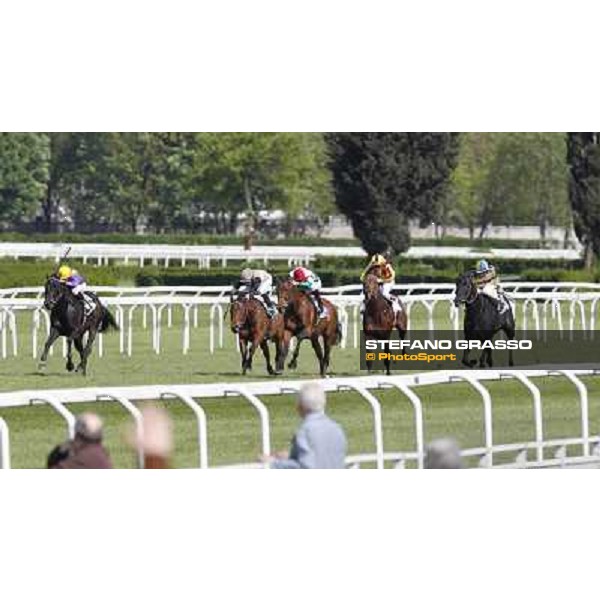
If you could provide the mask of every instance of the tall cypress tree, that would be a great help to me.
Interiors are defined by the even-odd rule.
[[[367,252],[371,253],[389,250],[395,253],[405,251],[410,245],[409,219],[417,219],[424,223],[436,217],[438,205],[446,193],[450,174],[456,165],[458,150],[458,134],[450,133],[329,133],[326,137],[330,150],[336,202],[341,211],[351,220],[354,232]]]
[[[573,213],[573,222],[576,235],[584,247],[586,267],[591,268],[600,253],[600,133],[567,133],[567,160],[570,172],[569,187],[569,198]]]

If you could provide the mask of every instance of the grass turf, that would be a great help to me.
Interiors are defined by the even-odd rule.
[[[153,354],[151,347],[151,331],[136,323],[133,356],[119,355],[117,334],[105,335],[105,355],[101,358],[93,354],[88,378],[65,372],[60,343],[49,361],[46,375],[39,375],[32,355],[28,320],[20,322],[19,356],[0,360],[0,391],[94,386],[196,383],[268,379],[262,357],[257,355],[252,375],[242,378],[232,333],[225,331],[225,346],[211,355],[208,351],[207,313],[201,313],[200,327],[192,332],[192,345],[188,355],[182,355],[180,317],[176,312],[173,329],[164,328],[161,355]],[[464,383],[453,384],[419,388],[418,392],[423,401],[426,439],[447,435],[454,435],[463,446],[483,445],[482,407],[478,394]],[[208,419],[209,457],[211,465],[254,461],[260,451],[260,434],[258,420],[253,408],[239,398],[202,400]],[[48,451],[65,437],[64,423],[48,406],[36,405],[22,408],[0,408],[0,414],[10,426],[12,467],[43,467]],[[528,392],[517,382],[503,381],[486,384],[494,400],[494,443],[518,442],[533,439],[532,403]],[[543,378],[539,383],[542,392],[546,437],[579,436],[579,410],[577,393],[568,382],[555,378]],[[343,424],[348,436],[350,453],[372,452],[374,448],[371,413],[364,400],[354,393],[329,394],[329,413]],[[384,444],[387,451],[414,449],[414,428],[410,403],[397,391],[388,390],[376,393],[383,405]],[[134,455],[125,446],[123,431],[130,418],[119,405],[109,402],[71,405],[74,414],[91,409],[102,415],[106,424],[106,443],[117,467],[135,467]],[[176,444],[175,467],[191,467],[197,464],[195,420],[189,409],[176,401],[163,403],[174,419]],[[271,416],[273,449],[286,448],[297,424],[292,395],[263,397]],[[358,367],[358,351],[350,346],[346,349],[335,348],[332,357],[332,373],[341,376],[361,374]],[[590,430],[593,435],[600,427],[600,381],[590,377],[587,381],[590,392]],[[302,350],[298,371],[285,373],[284,378],[303,378],[316,376],[316,358],[307,344]],[[425,327],[425,311],[414,310],[412,323],[414,328]],[[446,311],[439,307],[436,311],[436,324],[448,327]]]

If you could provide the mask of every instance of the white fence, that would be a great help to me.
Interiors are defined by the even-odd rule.
[[[132,356],[134,348],[134,318],[141,313],[143,326],[152,330],[152,349],[157,355],[161,352],[164,327],[170,328],[174,326],[173,312],[176,307],[184,315],[180,322],[182,354],[187,354],[190,349],[193,330],[199,326],[201,306],[206,309],[209,328],[208,346],[211,353],[225,344],[225,320],[230,288],[226,286],[189,286],[134,288],[104,287],[92,288],[114,312],[119,325],[119,353]],[[597,324],[597,315],[600,298],[600,284],[527,282],[503,284],[513,301],[519,330],[541,332],[549,329],[566,330],[581,329],[595,331]],[[19,337],[23,335],[24,320],[16,318],[18,314],[28,313],[31,354],[36,359],[43,338],[50,329],[49,315],[41,305],[42,287],[0,289],[0,353],[3,359],[19,353]],[[406,307],[410,328],[412,315],[417,307],[425,311],[427,326],[430,330],[438,329],[434,312],[441,306],[454,331],[461,327],[460,311],[453,304],[454,284],[414,284],[396,286]],[[325,295],[338,307],[343,333],[342,347],[358,347],[360,335],[360,314],[362,288],[359,284],[324,289]],[[98,347],[100,357],[104,352],[103,335],[99,335]]]
[[[463,456],[477,458],[480,467],[542,467],[596,464],[600,462],[600,435],[590,431],[589,393],[580,376],[597,375],[596,371],[544,371],[491,370],[487,371],[449,371],[424,373],[416,375],[353,377],[324,379],[322,383],[328,393],[349,391],[357,393],[364,399],[371,413],[371,424],[364,424],[372,430],[374,452],[346,457],[349,468],[371,463],[380,469],[387,465],[400,469],[411,464],[423,468],[427,436],[419,390],[421,386],[466,382],[478,393],[483,407],[483,438],[479,445],[462,449]],[[206,415],[202,406],[202,399],[238,396],[246,400],[254,409],[260,424],[260,439],[256,442],[263,454],[271,454],[271,417],[267,407],[259,397],[295,393],[305,381],[274,381],[239,384],[220,383],[216,384],[74,389],[70,390],[20,391],[0,394],[0,408],[27,406],[34,403],[47,403],[64,419],[67,437],[72,438],[75,417],[68,404],[106,400],[117,402],[128,412],[139,430],[143,429],[143,421],[134,401],[162,399],[167,402],[181,401],[192,410],[196,421],[197,462],[198,468],[207,468],[210,463]],[[493,398],[484,382],[511,378],[520,382],[530,394],[535,438],[507,444],[496,444],[494,440],[493,415]],[[565,378],[571,385],[579,403],[579,435],[568,438],[546,438],[544,431],[544,404],[542,395],[534,379],[548,376]],[[375,393],[384,389],[397,389],[398,399],[407,398],[412,406],[412,418],[415,433],[413,445],[407,448],[397,447],[393,441],[384,446],[382,406]],[[5,422],[0,417],[0,467],[10,468],[9,432]]]
[[[71,248],[69,257],[105,266],[111,261],[120,261],[126,264],[136,263],[142,266],[149,264],[163,264],[166,268],[175,263],[182,266],[195,263],[199,268],[209,268],[215,265],[226,266],[229,261],[248,261],[261,262],[266,265],[273,261],[285,261],[288,265],[309,264],[318,256],[366,258],[366,254],[363,249],[357,246],[255,246],[250,250],[246,250],[241,246],[200,245],[196,246],[174,245],[118,244],[86,244],[82,243],[67,245],[59,243],[24,243],[2,242],[0,246],[0,257],[49,259],[58,262],[64,254],[67,247]],[[447,257],[474,260],[481,257],[494,258],[537,260],[550,260],[559,259],[574,261],[581,258],[580,252],[572,249],[488,249],[461,247],[427,246],[414,246],[405,253],[405,257],[420,258]]]

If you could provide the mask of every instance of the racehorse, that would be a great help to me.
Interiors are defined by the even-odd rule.
[[[268,340],[275,342],[276,352],[276,364],[278,364],[283,334],[283,320],[282,315],[278,314],[271,319],[267,314],[264,306],[259,300],[247,294],[240,294],[235,298],[231,297],[230,312],[231,326],[232,332],[239,335],[239,346],[241,357],[242,375],[252,368],[252,360],[257,347],[260,346],[267,364],[267,370],[270,375],[280,374],[279,370],[274,370],[271,364]]]
[[[399,339],[404,339],[407,329],[407,314],[403,304],[398,300],[401,310],[395,314],[392,307],[381,291],[378,276],[370,272],[365,278],[363,282],[364,305],[363,320],[363,329],[366,339],[389,340],[394,329],[398,331]],[[390,375],[390,359],[384,359],[386,374]],[[373,361],[368,360],[367,365],[368,371],[371,372]]]
[[[44,307],[50,311],[50,331],[40,358],[39,370],[45,369],[49,350],[58,337],[63,336],[67,337],[67,359],[66,368],[69,372],[74,370],[86,376],[88,359],[97,333],[106,331],[111,328],[118,329],[118,325],[109,310],[102,305],[95,296],[95,309],[86,317],[82,300],[76,297],[68,287],[54,276],[50,276],[46,281],[44,295]],[[72,347],[73,343],[80,356],[80,362],[76,369],[72,359]],[[87,332],[87,339],[84,346],[83,337]]]
[[[330,301],[323,299],[323,305],[327,313],[325,317],[317,320],[317,312],[313,303],[305,291],[297,288],[290,279],[280,282],[277,287],[278,304],[283,313],[283,323],[284,327],[282,348],[277,366],[278,371],[282,371],[292,337],[296,337],[298,343],[289,368],[295,368],[301,342],[305,339],[310,339],[314,351],[319,362],[320,376],[325,377],[330,361],[331,348],[341,341],[341,328],[336,308]]]
[[[509,341],[515,338],[515,323],[512,306],[500,315],[496,302],[485,294],[479,293],[474,278],[474,273],[470,271],[457,278],[454,303],[457,308],[461,304],[465,304],[464,335],[466,340],[478,340],[483,341],[492,340],[498,331],[503,331]],[[481,353],[479,360],[479,368],[492,367],[492,349],[486,348]],[[470,349],[465,349],[461,363],[471,368],[475,366],[478,360],[469,360]],[[512,349],[508,349],[509,367],[514,365]]]

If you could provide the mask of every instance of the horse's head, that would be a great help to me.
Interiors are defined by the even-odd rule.
[[[248,304],[248,296],[244,295],[241,295],[235,298],[232,296],[230,306],[230,311],[231,329],[233,333],[239,333],[246,321]]]
[[[366,301],[375,297],[380,293],[378,276],[373,273],[369,273],[365,278],[363,282],[363,291],[365,299]]]
[[[276,287],[277,297],[277,303],[279,310],[283,312],[288,304],[289,303],[292,292],[295,288],[294,281],[290,278],[286,278],[278,283]]]
[[[56,276],[52,275],[47,278],[44,293],[44,307],[48,310],[52,310],[63,296],[64,292],[63,284],[58,280]]]
[[[458,306],[463,303],[469,304],[473,302],[477,296],[477,288],[475,284],[472,272],[467,272],[457,278],[454,302],[455,306]]]

